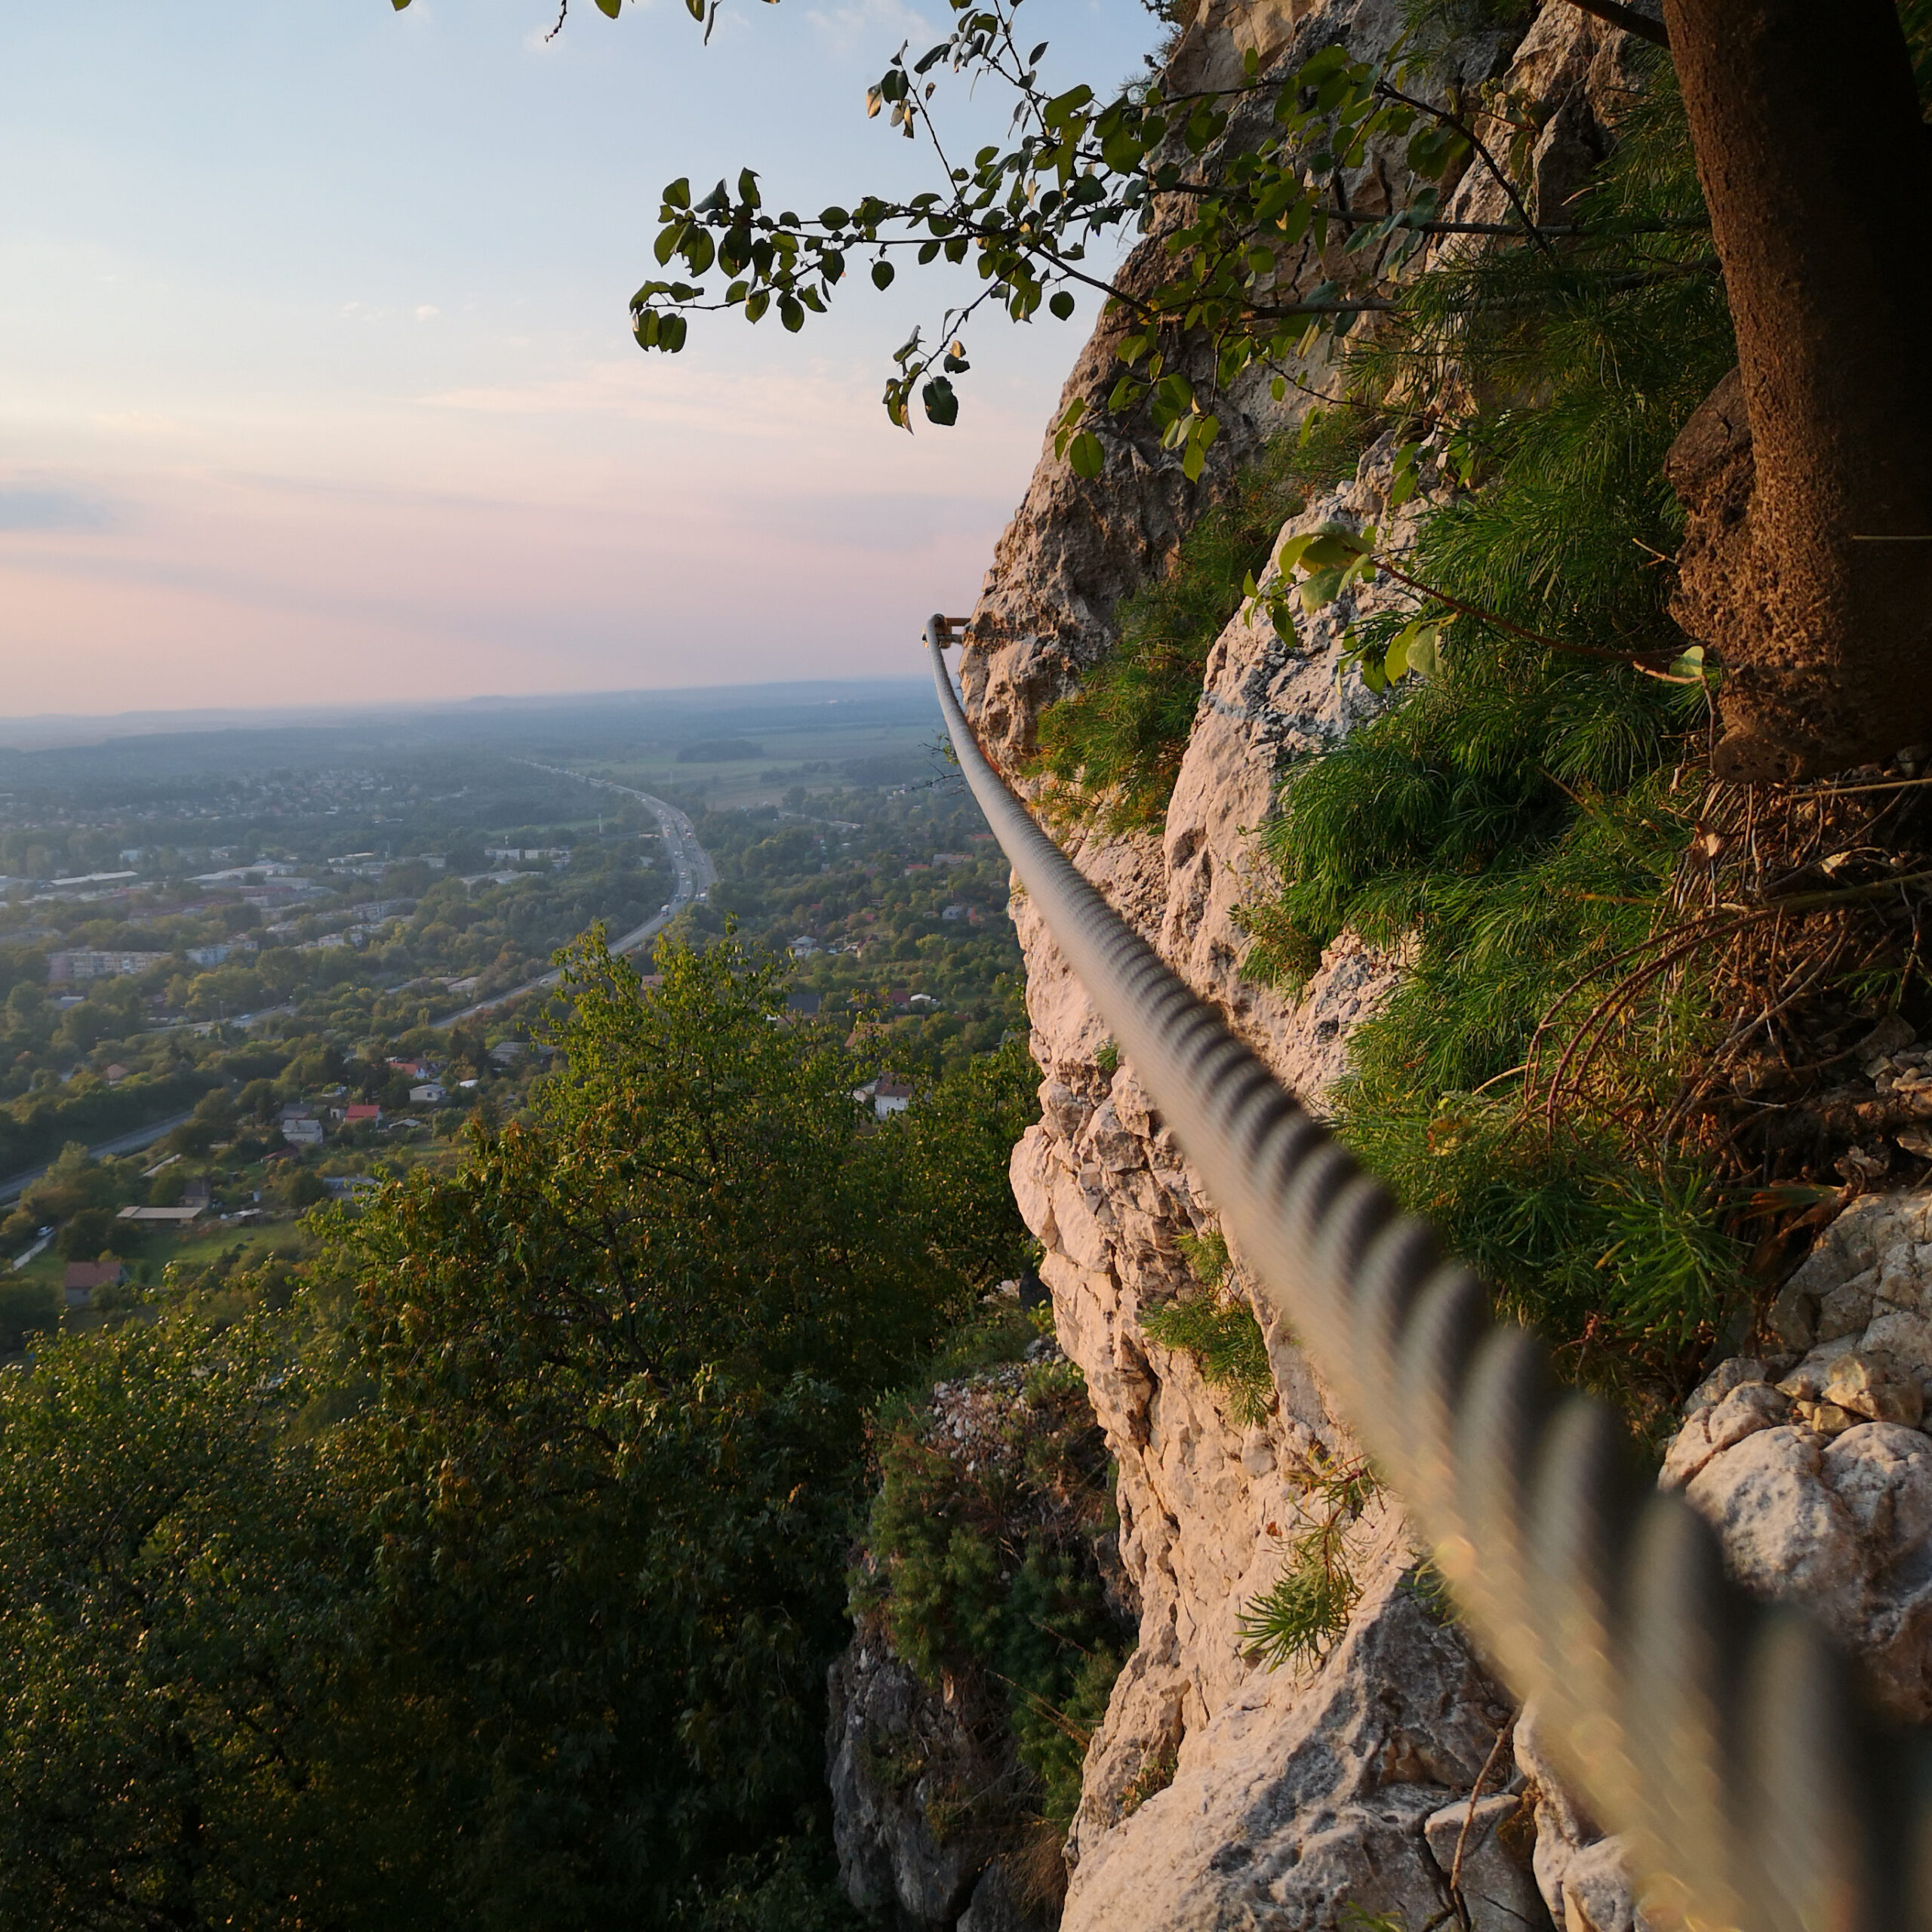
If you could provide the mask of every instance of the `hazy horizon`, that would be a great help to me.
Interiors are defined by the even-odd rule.
[[[810,703],[816,693],[921,697],[931,690],[930,678],[920,672],[842,678],[749,680],[725,684],[641,686],[605,690],[509,692],[410,700],[59,712],[11,715],[0,711],[0,750],[20,752],[77,748],[128,738],[235,731],[330,728],[437,719],[456,721],[495,713],[564,712],[577,706],[646,707],[655,700],[669,706],[713,703],[721,713],[761,700]],[[820,701],[837,704],[836,695]]]

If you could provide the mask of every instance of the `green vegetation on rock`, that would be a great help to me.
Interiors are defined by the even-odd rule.
[[[994,1720],[968,1720],[969,1728],[1005,1731],[1010,1744],[983,1746],[974,1762],[977,1785],[949,1765],[933,1766],[941,1792],[928,1820],[939,1837],[968,1826],[1011,1839],[1039,1820],[1059,1841],[1073,1817],[1086,1746],[1134,1634],[1108,1598],[1097,1551],[1118,1527],[1112,1503],[1112,1472],[1078,1370],[1057,1355],[1028,1362],[1021,1351],[1044,1326],[1014,1309],[957,1340],[930,1392],[901,1397],[881,1409],[876,1429],[878,1487],[852,1584],[851,1611],[862,1626],[875,1620],[898,1654],[931,1690],[948,1683],[952,1705]]]
[[[1307,497],[1349,477],[1376,420],[1371,413],[1342,411],[1312,420],[1309,435],[1278,441],[1257,464],[1236,475],[1227,498],[1207,511],[1189,530],[1165,573],[1124,601],[1114,615],[1118,641],[1074,692],[1047,707],[1039,717],[1035,769],[1048,780],[1044,795],[1049,811],[1063,820],[1094,824],[1109,833],[1152,829],[1164,814],[1198,707],[1205,665],[1215,640],[1242,605],[1247,582],[1262,572],[1283,521],[1300,509]]]
[[[1228,1392],[1233,1417],[1241,1426],[1254,1426],[1264,1420],[1275,1400],[1275,1388],[1264,1337],[1240,1284],[1234,1278],[1225,1238],[1217,1232],[1182,1244],[1198,1288],[1142,1309],[1141,1327],[1151,1338],[1164,1346],[1187,1352],[1209,1385]]]

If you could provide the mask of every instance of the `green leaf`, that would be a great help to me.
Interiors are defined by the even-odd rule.
[[[1104,466],[1105,451],[1097,437],[1091,432],[1082,431],[1072,440],[1069,457],[1075,475],[1089,481],[1098,476]]]
[[[1334,531],[1313,532],[1306,540],[1300,555],[1304,568],[1339,568],[1345,567],[1363,555],[1366,547],[1358,538],[1348,534]]]
[[[1070,318],[1075,313],[1075,300],[1070,293],[1063,290],[1054,293],[1050,300],[1048,306],[1052,313],[1058,318],[1063,321]]]
[[[1298,587],[1303,610],[1312,614],[1333,601],[1341,589],[1343,572],[1340,567],[1320,569],[1305,578]]]
[[[846,226],[850,218],[848,211],[834,204],[823,211],[820,217],[820,225],[829,229],[841,229]]]
[[[871,276],[875,287],[881,290],[888,288],[894,281],[895,271],[891,262],[884,259],[873,263],[871,271]]]
[[[959,406],[952,383],[943,376],[932,378],[922,386],[921,398],[928,420],[941,426],[950,426],[956,422]]]
[[[667,206],[680,209],[688,209],[690,204],[690,189],[688,177],[681,177],[666,186],[663,192],[662,199]]]
[[[1337,42],[1322,49],[1306,62],[1291,85],[1298,89],[1315,86],[1348,62],[1348,51],[1345,46]]]
[[[619,17],[622,0],[595,0],[598,8],[606,17],[614,20]]]
[[[1439,668],[1440,626],[1432,623],[1417,626],[1414,636],[1410,640],[1406,654],[1408,668],[1415,675],[1425,678],[1436,675]]]
[[[1418,457],[1421,446],[1419,442],[1411,442],[1401,447],[1395,454],[1389,500],[1391,509],[1398,508],[1413,496],[1418,485]]]

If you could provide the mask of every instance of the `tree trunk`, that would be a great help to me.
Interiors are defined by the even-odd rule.
[[[1665,0],[1669,33],[1737,331],[1740,367],[1693,417],[1672,451],[1667,472],[1690,513],[1673,614],[1688,634],[1716,650],[1725,668],[1718,774],[1744,780],[1788,779],[1839,769],[1932,740],[1932,158],[1902,31],[1890,0]]]

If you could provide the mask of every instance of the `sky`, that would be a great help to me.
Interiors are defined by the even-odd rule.
[[[0,715],[431,700],[488,694],[638,689],[902,672],[929,611],[969,608],[1091,318],[978,327],[957,427],[894,429],[878,401],[894,347],[970,282],[904,274],[885,295],[848,275],[849,296],[797,337],[732,315],[696,318],[681,355],[645,355],[629,335],[627,297],[649,275],[661,186],[757,168],[769,203],[806,208],[930,185],[918,150],[864,115],[863,94],[903,40],[917,53],[940,38],[945,0],[725,0],[708,48],[678,0],[629,5],[615,23],[580,0],[552,40],[556,1],[202,0],[92,0],[86,8],[6,8],[0,20]],[[1155,24],[1137,0],[1027,0],[1049,85],[1113,84],[1137,69]],[[939,104],[968,148],[1003,131],[996,97],[953,85]]]

